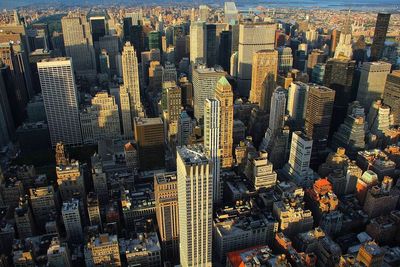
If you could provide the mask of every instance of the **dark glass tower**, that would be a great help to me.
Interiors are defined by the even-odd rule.
[[[219,57],[218,64],[222,66],[224,70],[230,73],[230,59],[231,55],[232,39],[232,32],[230,31],[222,31],[220,35],[219,53]]]
[[[216,64],[217,56],[216,54],[217,50],[216,28],[216,24],[207,24],[206,27],[206,36],[207,42],[206,41],[207,46],[206,49],[206,58],[207,66],[212,67]]]
[[[105,36],[107,33],[107,28],[106,21],[105,17],[93,17],[91,18],[90,19],[91,32],[92,34],[93,42],[98,42],[100,38],[101,37]]]
[[[390,18],[391,14],[387,13],[378,13],[377,21],[376,23],[373,41],[371,48],[371,58],[370,56],[371,61],[375,61],[379,60],[382,56],[383,51],[384,47],[384,44],[389,25]]]
[[[154,49],[159,49],[161,52],[161,33],[158,31],[153,31],[148,34],[149,44],[149,50]]]

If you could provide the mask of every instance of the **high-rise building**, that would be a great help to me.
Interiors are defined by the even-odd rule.
[[[213,203],[219,203],[222,199],[222,188],[220,179],[221,157],[222,144],[221,139],[221,129],[222,123],[220,122],[221,118],[221,102],[216,99],[205,99],[204,116],[204,146],[205,152],[207,156],[211,161],[212,166],[213,188]]]
[[[25,197],[21,197],[20,202],[17,208],[15,209],[14,214],[15,223],[17,228],[18,234],[19,239],[24,239],[33,236],[35,231],[34,220],[32,212],[30,207],[28,203],[28,199]]]
[[[313,140],[308,138],[305,134],[299,131],[297,131],[292,133],[292,136],[289,159],[288,163],[285,165],[284,170],[286,174],[294,178],[295,181],[299,184],[306,184],[312,181],[314,174],[310,167],[311,156],[312,152]]]
[[[350,17],[350,11],[343,26],[343,27],[340,33],[339,41],[338,42],[335,49],[334,58],[342,58],[351,59],[352,57],[353,52],[352,41],[352,31]]]
[[[216,24],[206,24],[206,62],[208,67],[214,67],[217,62],[217,41]]]
[[[251,181],[255,189],[257,190],[261,188],[271,188],[275,186],[277,179],[277,173],[273,169],[273,165],[268,159],[268,153],[264,151],[260,151],[260,154],[254,153],[248,155],[248,160],[244,174],[245,173],[246,177]]]
[[[75,70],[79,76],[85,76],[87,75],[92,77],[96,75],[96,67],[95,52],[91,32],[91,28],[85,14],[75,14],[71,13],[61,19],[61,22],[63,34],[65,49],[67,57],[72,58],[72,62]]]
[[[177,71],[175,65],[175,64],[169,62],[165,62],[164,67],[163,73],[162,80],[163,83],[168,82],[172,82],[177,83]]]
[[[128,92],[126,87],[122,86],[120,88],[119,96],[120,108],[122,131],[122,138],[126,140],[134,139],[133,138],[133,126],[131,114],[130,96]]]
[[[118,36],[110,35],[104,35],[106,36],[99,37],[98,48],[99,51],[105,50],[107,53],[109,60],[109,66],[111,75],[117,75],[118,73],[118,68],[117,59],[120,55],[120,43],[119,38]]]
[[[154,49],[159,49],[161,51],[162,48],[161,43],[161,33],[158,31],[152,31],[148,34],[149,44],[149,50]]]
[[[384,90],[383,99],[384,103],[390,107],[391,108],[391,112],[393,116],[393,124],[396,125],[400,125],[400,70],[396,70],[389,74],[388,74]]]
[[[34,188],[29,189],[30,203],[35,220],[36,224],[40,230],[44,230],[44,226],[49,219],[49,214],[55,214],[57,210],[57,204],[56,195],[53,186]]]
[[[102,224],[100,212],[100,207],[99,200],[97,194],[93,192],[89,192],[87,196],[87,212],[89,220],[90,225],[93,226],[97,226],[101,229],[102,228]]]
[[[13,135],[15,130],[13,117],[10,103],[8,97],[8,92],[14,90],[14,86],[11,78],[9,66],[5,65],[4,63],[0,63],[0,108],[1,112],[0,121],[0,147],[9,143]]]
[[[37,63],[43,98],[52,146],[55,146],[57,142],[62,142],[67,145],[77,145],[82,143],[82,138],[79,119],[78,102],[78,94],[75,81],[74,72],[71,58],[53,58],[51,59],[46,59]]]
[[[213,98],[217,83],[223,75],[225,77],[225,73],[221,70],[212,68],[207,68],[203,66],[200,66],[193,70],[193,80],[194,102],[194,115],[196,119],[201,121],[203,117],[204,113],[204,105],[205,99],[209,98]]]
[[[220,33],[220,39],[218,51],[218,64],[228,73],[230,73],[230,58],[232,54],[231,52],[232,40],[232,32],[230,31],[225,30]]]
[[[80,113],[83,143],[95,143],[100,140],[109,139],[117,139],[121,134],[119,114],[118,110],[118,106],[115,100],[115,96],[111,96],[106,92],[99,92],[92,98],[91,102],[91,106],[88,107]]]
[[[355,61],[345,58],[336,58],[328,60],[325,66],[324,85],[331,89],[335,91],[335,98],[333,110],[333,115],[335,119],[332,124],[331,132],[335,131],[343,121],[346,115],[347,108],[351,100],[355,99],[355,93],[353,93],[353,79],[355,68]]]
[[[164,85],[162,103],[163,112],[163,116],[168,127],[167,126],[168,133],[168,137],[176,136],[178,132],[178,120],[181,113],[181,88],[173,82],[165,82]]]
[[[176,173],[159,173],[154,176],[154,190],[156,205],[156,213],[157,221],[160,233],[162,251],[164,259],[167,259],[176,262],[179,257],[179,234],[178,199],[177,178]]]
[[[278,71],[280,74],[285,75],[292,69],[293,65],[293,58],[292,49],[289,47],[282,46],[277,48],[278,52]]]
[[[85,195],[84,179],[83,174],[83,168],[78,161],[72,160],[66,165],[59,164],[56,168],[57,182],[62,200],[65,201],[70,200],[74,198],[78,198],[82,199]]]
[[[296,128],[300,129],[304,126],[305,118],[305,114],[308,96],[309,87],[307,84],[300,82],[293,82],[290,86],[288,92],[287,109],[290,119],[294,120],[295,124],[296,124]]]
[[[200,63],[206,64],[206,25],[204,21],[198,21],[196,22],[192,22],[190,26],[190,62],[192,65]]]
[[[253,54],[252,69],[252,74],[250,96],[249,100],[254,103],[258,103],[261,110],[269,111],[271,97],[276,85],[277,76],[278,72],[278,51],[274,50],[259,50]]]
[[[365,62],[361,65],[360,70],[360,78],[358,90],[357,95],[357,99],[363,107],[367,109],[371,106],[372,102],[383,97],[384,90],[387,77],[390,72],[391,68],[391,64],[381,61],[378,62]]]
[[[224,22],[230,24],[231,24],[235,23],[238,19],[238,11],[236,7],[235,2],[225,2],[224,5]]]
[[[63,243],[61,243],[57,237],[54,237],[51,241],[49,248],[47,250],[47,259],[48,263],[46,263],[50,266],[59,266],[72,267],[72,262],[70,252],[67,245]]]
[[[378,13],[373,40],[373,42],[371,48],[371,55],[370,57],[372,61],[376,61],[380,59],[381,59],[383,53],[384,45],[384,44],[386,40],[386,35],[388,30],[390,19],[391,14],[389,13]]]
[[[162,168],[165,163],[164,138],[164,128],[162,119],[158,117],[156,118],[140,118],[136,117],[134,123],[134,127],[135,139],[138,145],[139,152],[139,156],[140,168],[144,170]],[[151,161],[147,160],[151,157]]]
[[[130,42],[127,42],[123,48],[122,57],[123,82],[123,85],[126,89],[129,95],[129,98],[131,114],[132,119],[138,116],[142,116],[142,109],[140,91],[139,81],[138,60],[135,48],[131,44]]]
[[[324,63],[326,59],[326,55],[324,51],[319,49],[315,49],[311,51],[312,52],[308,55],[307,66],[307,72],[310,76],[311,75],[313,67],[317,64],[320,63]]]
[[[199,8],[199,20],[202,21],[206,22],[208,21],[209,13],[209,7],[206,5],[200,5]]]
[[[233,163],[233,158],[232,154],[233,148],[233,115],[234,111],[233,102],[233,93],[232,88],[230,84],[226,78],[223,75],[218,81],[216,85],[215,93],[215,97],[220,103],[220,136],[221,158],[221,168],[230,168]]]
[[[249,96],[249,92],[251,87],[251,82],[254,82],[254,78],[252,78],[252,68],[253,54],[258,51],[266,49],[274,49],[275,43],[275,36],[276,24],[272,23],[244,23],[239,25],[239,35],[238,58],[238,88],[240,88],[240,94],[243,96]]]
[[[324,153],[327,147],[328,139],[332,117],[333,107],[335,96],[335,91],[327,87],[315,85],[311,85],[308,94],[308,99],[306,108],[305,125],[305,133],[307,137],[313,140],[313,156],[318,157],[317,153]]]
[[[178,122],[178,138],[177,142],[178,146],[182,146],[190,144],[189,143],[189,138],[192,132],[192,118],[188,115],[186,111],[182,111],[179,117]]]
[[[323,84],[323,81],[325,73],[326,68],[326,64],[322,63],[317,63],[313,68],[311,75],[311,82],[314,83],[321,85]]]
[[[354,101],[356,102],[351,103],[348,109],[348,112],[343,124],[340,125],[337,131],[333,134],[332,141],[332,148],[335,149],[341,147],[345,148],[348,155],[354,157],[358,151],[364,150],[365,146],[365,142],[366,128],[364,108],[360,106],[358,102]]]
[[[92,37],[93,42],[96,46],[97,44],[95,43],[99,42],[100,38],[103,37],[108,34],[108,27],[107,20],[105,16],[96,16],[94,17],[90,17],[89,20]]]
[[[61,210],[63,222],[66,230],[67,238],[70,242],[75,242],[79,243],[82,242],[83,238],[82,222],[80,213],[79,208],[79,200],[75,199],[71,199],[70,201],[63,202],[63,205]]]
[[[88,243],[85,247],[85,260],[86,266],[105,266],[103,265],[121,266],[120,252],[118,239],[116,235],[112,235],[105,233],[91,238]]]
[[[179,220],[180,256],[180,264],[185,267],[192,266],[197,266],[212,267],[212,221],[213,207],[212,203],[213,187],[212,168],[209,160],[205,155],[203,151],[203,146],[177,147],[177,167]]]
[[[361,263],[367,267],[375,267],[382,266],[384,262],[385,250],[373,241],[367,241],[366,243],[362,244],[358,252],[357,256],[357,260]]]

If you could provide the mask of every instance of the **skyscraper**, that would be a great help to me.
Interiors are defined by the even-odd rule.
[[[192,132],[192,118],[188,115],[186,111],[182,111],[179,117],[178,122],[178,138],[177,142],[178,146],[183,146],[188,144],[189,142],[189,138]]]
[[[230,59],[232,52],[231,54],[232,38],[232,32],[230,31],[222,31],[220,34],[220,39],[218,55],[218,64],[228,73],[230,73]]]
[[[350,17],[350,11],[347,17],[341,32],[340,33],[339,41],[336,47],[334,55],[334,58],[344,58],[351,59],[352,57],[353,52],[352,43],[352,31]]]
[[[130,97],[126,87],[122,86],[120,88],[119,98],[120,102],[120,109],[122,128],[122,138],[126,140],[133,139],[133,126],[131,114],[130,103]]]
[[[212,203],[213,187],[212,168],[209,160],[205,155],[202,146],[191,146],[187,147],[177,147],[177,166],[179,222],[180,252],[180,263],[183,267],[194,266],[212,267],[212,220],[213,208]]]
[[[209,7],[206,5],[200,5],[199,8],[199,20],[202,21],[206,22],[208,21],[209,11]]]
[[[72,199],[72,200],[64,202],[61,210],[63,222],[66,230],[67,237],[70,242],[74,242],[78,243],[82,242],[83,238],[82,222],[79,210],[79,200],[75,199]]]
[[[371,55],[370,57],[372,61],[376,61],[380,59],[381,59],[384,47],[384,43],[386,39],[386,35],[388,30],[390,19],[391,14],[389,13],[378,13],[373,40],[373,42],[371,48]]]
[[[275,36],[276,24],[272,23],[244,23],[239,25],[239,35],[238,58],[238,83],[240,90],[240,94],[243,96],[249,96],[250,87],[251,87],[252,76],[252,67],[253,53],[265,49],[274,49],[275,41]]]
[[[218,81],[216,85],[215,95],[215,99],[219,100],[220,104],[220,127],[221,160],[221,164],[222,168],[230,168],[233,163],[232,150],[233,152],[233,114],[234,110],[233,103],[233,93],[232,88],[225,76],[222,76]]]
[[[337,58],[328,60],[325,66],[324,85],[331,89],[335,91],[335,99],[333,111],[333,115],[335,119],[332,124],[331,133],[336,130],[342,122],[343,122],[347,112],[347,107],[350,102],[355,98],[355,94],[353,91],[353,79],[355,68],[355,61],[345,58]]]
[[[385,85],[383,97],[384,103],[390,107],[391,108],[391,112],[393,115],[393,124],[396,125],[400,125],[400,70],[396,70],[389,74],[388,74]]]
[[[13,84],[12,80],[10,76],[10,72],[9,67],[5,65],[0,63],[0,147],[9,143],[15,131],[13,118],[9,101],[8,96],[9,91],[13,90]]]
[[[238,19],[238,11],[236,7],[235,2],[225,2],[224,5],[224,16],[225,14],[224,21],[225,23],[229,23],[230,24],[237,21]]]
[[[391,64],[381,61],[377,62],[364,62],[360,68],[360,80],[357,95],[357,99],[360,103],[365,109],[369,109],[373,101],[382,98],[387,77],[390,72],[391,68]]]
[[[62,28],[66,55],[72,58],[72,62],[75,70],[79,76],[83,75],[83,76],[87,75],[91,77],[96,76],[96,68],[95,51],[93,45],[93,40],[91,34],[91,30],[89,22],[84,14],[75,14],[71,13],[61,19]]]
[[[142,116],[142,107],[141,102],[139,82],[138,61],[135,48],[131,44],[130,42],[127,42],[123,48],[122,57],[123,81],[123,85],[126,89],[129,94],[130,103],[130,107],[132,119],[137,116]]]
[[[206,62],[208,67],[214,67],[214,66],[217,62],[217,41],[216,24],[206,24]]]
[[[194,115],[197,120],[201,120],[204,114],[204,103],[205,99],[214,97],[214,93],[216,88],[217,83],[222,76],[225,76],[225,74],[222,70],[211,68],[205,68],[204,66],[200,66],[193,70],[193,80],[194,102]]]
[[[221,129],[220,128],[221,102],[215,99],[205,99],[204,116],[204,149],[207,156],[211,161],[212,166],[213,188],[213,203],[219,203],[222,199],[222,194],[220,176],[221,158],[221,154],[220,149],[222,145],[220,138]]]
[[[278,52],[275,50],[259,50],[253,54],[252,69],[252,75],[250,95],[250,101],[254,103],[258,103],[261,110],[269,111],[271,97],[274,89],[277,78],[278,70]]]
[[[285,75],[292,69],[293,65],[293,58],[292,49],[289,47],[282,46],[277,48],[278,52],[278,70],[280,74]]]
[[[305,123],[305,133],[307,137],[313,140],[313,156],[318,157],[317,153],[320,152],[324,153],[327,147],[328,139],[332,117],[333,107],[335,96],[335,91],[329,88],[322,86],[315,85],[311,85],[309,89],[308,95],[308,99],[306,108]]]
[[[57,142],[62,142],[67,145],[77,145],[82,143],[81,129],[80,129],[77,92],[74,75],[74,69],[70,58],[54,58],[50,59],[46,59],[37,63],[42,92],[50,134],[52,146],[55,146]]]
[[[105,16],[97,16],[95,17],[90,17],[89,22],[90,22],[90,26],[92,37],[93,43],[95,43],[99,42],[100,38],[103,37],[108,34],[108,28],[107,21]]]
[[[152,31],[148,34],[149,44],[149,50],[154,49],[159,49],[160,51],[162,50],[161,43],[161,33],[158,31]]]
[[[192,65],[201,62],[205,64],[206,62],[206,25],[204,21],[200,21],[196,22],[192,22],[190,26],[190,62]]]
[[[177,178],[176,173],[159,173],[154,176],[154,190],[156,205],[156,213],[157,221],[160,233],[161,243],[164,259],[168,259],[173,261],[177,261],[179,254],[179,236],[178,197]]]

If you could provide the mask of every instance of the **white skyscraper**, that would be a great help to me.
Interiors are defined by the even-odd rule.
[[[309,139],[305,134],[300,131],[292,132],[292,137],[290,150],[290,154],[288,163],[284,167],[284,172],[289,176],[295,180],[299,185],[303,185],[312,182],[314,174],[312,170],[309,166],[311,157],[313,140]]]
[[[274,49],[275,43],[275,38],[276,24],[272,23],[244,23],[240,24],[239,31],[238,62],[238,86],[241,95],[248,96],[250,91],[252,75],[252,66],[253,54],[259,50],[270,49]]]
[[[67,201],[63,203],[62,210],[62,216],[67,235],[68,240],[74,242],[82,242],[83,238],[82,223],[79,211],[79,200],[75,199],[70,200],[72,201]]]
[[[212,168],[209,160],[206,156],[201,145],[197,146],[181,147],[177,147],[177,166],[179,222],[180,252],[180,264],[184,267],[193,266],[212,267],[212,262],[212,210],[213,187]]]
[[[238,11],[236,7],[235,2],[225,2],[224,5],[224,16],[225,14],[224,22],[226,23],[230,23],[233,21],[237,21],[238,19]]]
[[[345,24],[340,34],[339,41],[336,47],[334,57],[335,58],[345,57],[351,60],[353,52],[352,41],[352,35],[351,22],[349,16],[348,16],[346,20]]]
[[[197,63],[201,62],[205,64],[206,62],[206,25],[204,21],[199,21],[197,22],[191,22],[190,29],[190,62],[193,66]]]
[[[139,77],[138,66],[138,62],[136,53],[135,48],[128,41],[123,48],[122,57],[123,82],[123,85],[126,89],[129,94],[131,113],[132,119],[137,116],[142,116],[143,114],[140,95]]]
[[[212,160],[213,189],[213,203],[219,203],[222,198],[222,192],[220,184],[220,167],[221,163],[220,142],[220,102],[215,99],[205,99],[204,116],[204,147],[207,157]]]
[[[50,134],[52,146],[55,146],[57,142],[62,142],[67,145],[77,145],[82,143],[82,138],[79,119],[79,115],[77,95],[77,91],[71,58],[53,58],[43,60],[37,64],[41,87]]]
[[[199,8],[199,17],[200,21],[202,21],[207,22],[209,14],[209,7],[206,5],[200,5]]]
[[[199,66],[198,68],[194,69],[193,74],[193,80],[194,102],[194,115],[197,120],[202,119],[204,114],[204,105],[205,99],[214,97],[214,93],[216,88],[217,83],[222,76],[226,76],[224,72],[219,70],[215,70],[214,68],[207,68],[203,66]]]

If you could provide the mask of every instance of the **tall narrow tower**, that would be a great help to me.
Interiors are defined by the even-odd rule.
[[[388,30],[390,19],[391,14],[387,13],[378,13],[375,29],[373,41],[371,48],[371,61],[375,61],[379,60],[382,56],[383,51],[384,47],[384,43],[386,39],[386,35]]]
[[[212,215],[213,211],[212,206],[212,197],[213,187],[212,168],[209,160],[205,155],[202,146],[191,146],[187,147],[177,147],[177,169],[178,191],[179,228],[180,244],[180,264],[184,267],[193,266],[212,267]]]
[[[206,58],[206,26],[204,21],[199,21],[197,22],[192,22],[190,26],[190,62],[191,64],[195,64],[201,62],[205,64]]]
[[[220,103],[220,132],[221,154],[221,164],[222,168],[229,168],[232,166],[233,162],[232,152],[233,148],[233,114],[234,110],[233,103],[233,93],[232,88],[227,79],[223,75],[218,81],[216,87],[215,93],[215,97]]]
[[[139,79],[138,65],[138,61],[135,49],[128,41],[123,48],[122,56],[122,60],[123,80],[124,86],[129,94],[131,113],[132,118],[142,115],[142,110],[140,94]]]
[[[222,199],[222,193],[220,183],[220,172],[221,156],[220,149],[221,145],[220,140],[220,101],[213,99],[206,99],[205,103],[204,112],[204,144],[205,152],[208,157],[212,161],[213,187],[213,203],[219,203]]]

